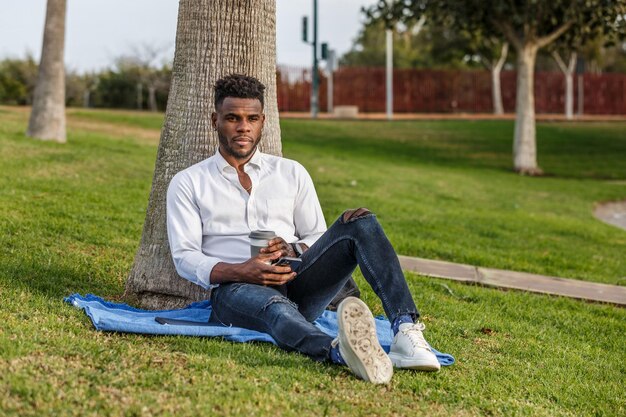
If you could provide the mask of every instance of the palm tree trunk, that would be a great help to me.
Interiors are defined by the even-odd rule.
[[[26,135],[43,140],[51,140],[63,143],[66,142],[65,99],[64,41],[65,32],[66,0],[48,0],[41,57],[34,94],[32,110]]]
[[[228,74],[239,73],[255,76],[266,85],[265,112],[267,117],[260,146],[262,151],[277,155],[281,154],[280,132],[276,94],[275,37],[275,0],[232,1],[228,0],[180,0],[175,55],[173,66],[172,84],[159,146],[153,180],[141,242],[126,287],[126,296],[145,308],[171,308],[209,297],[208,291],[178,276],[174,268],[167,239],[165,204],[167,188],[172,177],[179,171],[212,155],[218,146],[217,136],[211,128],[210,117],[213,107],[213,86],[216,80]]]
[[[518,50],[517,75],[516,116],[513,152],[514,156],[514,168],[518,173],[526,175],[541,175],[542,171],[537,164],[535,113],[534,94],[534,69],[538,47],[532,43],[528,43]]]

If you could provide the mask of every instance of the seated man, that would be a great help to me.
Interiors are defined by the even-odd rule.
[[[265,87],[255,78],[241,75],[231,75],[218,80],[215,86],[215,111],[212,115],[212,125],[218,134],[219,146],[215,155],[178,173],[171,181],[167,195],[167,226],[170,245],[176,269],[181,276],[205,288],[211,288],[212,322],[252,329],[271,335],[281,349],[303,353],[315,360],[344,364],[360,378],[375,383],[388,383],[392,377],[393,367],[437,371],[441,365],[422,336],[423,324],[416,321],[419,316],[396,255],[374,214],[364,208],[345,211],[327,231],[321,208],[311,179],[303,166],[292,160],[261,153],[258,148],[265,119],[263,111]],[[365,303],[354,297],[345,298],[338,307],[339,334],[335,340],[313,324],[349,279],[357,264],[381,302],[395,334],[389,355],[385,354],[377,339],[373,317]],[[277,235],[259,255],[250,258],[249,233],[254,230],[272,230]],[[274,265],[283,256],[301,257],[302,262],[296,273],[288,266]]]

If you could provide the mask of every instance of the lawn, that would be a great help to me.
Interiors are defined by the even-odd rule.
[[[85,315],[62,302],[64,296],[79,291],[119,299],[139,241],[151,181],[162,116],[132,112],[69,110],[69,143],[62,145],[24,138],[28,112],[17,108],[0,108],[0,415],[30,416],[53,415],[299,415],[407,415],[625,415],[626,309],[611,306],[512,291],[501,291],[412,275],[407,278],[427,326],[426,336],[437,349],[454,354],[458,363],[435,374],[397,372],[390,386],[380,387],[358,381],[342,368],[317,363],[266,344],[237,344],[211,339],[96,333]],[[366,206],[375,211],[400,254],[626,285],[626,232],[596,221],[590,213],[595,202],[626,199],[626,123],[542,123],[538,125],[539,162],[547,175],[541,178],[519,177],[510,171],[513,122],[351,122],[283,120],[284,155],[301,161],[313,176],[329,223],[346,207]],[[358,275],[366,301],[377,314],[383,311]]]

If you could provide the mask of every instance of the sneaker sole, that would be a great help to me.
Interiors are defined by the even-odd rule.
[[[339,350],[347,365],[357,376],[366,381],[378,384],[385,384],[390,381],[393,374],[393,364],[381,346],[376,335],[376,330],[373,316],[366,304],[358,298],[348,296],[339,306],[337,311],[339,332]]]
[[[404,369],[411,369],[415,370],[435,372],[440,370],[440,366],[439,362],[433,362],[433,360],[429,358],[420,359],[410,358],[412,359],[407,359],[401,356],[396,355],[392,353],[389,353],[389,357],[395,368]]]

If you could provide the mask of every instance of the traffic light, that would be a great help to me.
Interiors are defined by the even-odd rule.
[[[321,44],[321,59],[323,60],[327,60],[329,55],[328,52],[328,43],[325,42]]]
[[[302,19],[302,40],[303,42],[308,43],[308,18],[307,16],[303,16]]]

